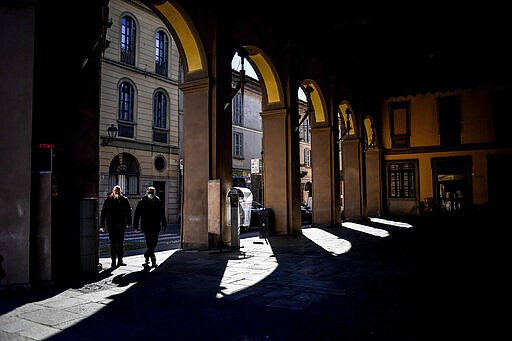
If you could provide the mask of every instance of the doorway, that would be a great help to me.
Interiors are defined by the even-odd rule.
[[[490,208],[496,212],[503,212],[510,205],[509,201],[510,193],[512,193],[512,182],[507,180],[510,175],[510,168],[508,165],[512,165],[512,154],[494,154],[488,156],[487,162],[488,168],[488,186],[489,204]]]
[[[155,187],[156,194],[161,200],[164,207],[166,207],[166,199],[165,182],[163,181],[153,181],[153,187]]]
[[[434,158],[432,161],[434,192],[434,202],[435,210],[440,213],[450,214],[454,214],[467,212],[472,201],[471,194],[472,194],[471,183],[471,157],[465,157]]]

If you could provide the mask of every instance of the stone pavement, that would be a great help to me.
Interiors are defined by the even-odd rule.
[[[274,236],[262,240],[256,232],[242,234],[240,250],[165,250],[157,254],[158,268],[143,268],[143,254],[135,254],[125,258],[126,266],[108,270],[110,259],[100,259],[104,269],[96,280],[65,287],[54,287],[18,293],[0,293],[0,340],[238,340],[436,340],[459,339],[470,335],[476,338],[484,329],[487,340],[497,330],[494,323],[484,323],[482,316],[494,316],[491,306],[499,304],[486,282],[496,280],[492,271],[484,269],[488,258],[475,243],[475,239],[454,232],[465,227],[453,221],[440,225],[439,221],[415,222],[408,224],[388,225],[393,220],[376,220],[364,223],[344,222],[342,226],[304,227],[300,236]]]

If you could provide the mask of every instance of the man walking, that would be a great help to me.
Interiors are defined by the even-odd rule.
[[[131,222],[132,214],[132,210],[128,199],[122,194],[120,185],[113,186],[112,192],[108,195],[103,204],[100,217],[100,226],[99,231],[103,233],[107,227],[111,246],[110,244],[111,258],[112,260],[111,267],[122,266],[127,265],[123,262],[124,246],[124,238],[126,229]]]
[[[147,188],[145,196],[141,198],[137,204],[134,215],[133,224],[134,229],[136,232],[140,232],[139,226],[139,222],[145,237],[147,250],[144,254],[145,258],[145,263],[148,264],[151,257],[152,267],[157,267],[155,251],[158,241],[160,230],[165,231],[167,226],[164,208],[161,199],[155,195],[155,188],[151,186]]]

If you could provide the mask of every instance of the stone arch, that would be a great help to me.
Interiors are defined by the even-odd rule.
[[[253,67],[258,77],[262,83],[262,108],[264,109],[279,108],[284,106],[284,93],[280,79],[274,66],[269,57],[260,49],[254,46],[242,46],[247,52],[247,59]]]
[[[144,2],[157,13],[170,31],[184,60],[184,64],[185,80],[200,78],[204,77],[208,74],[208,70],[205,51],[196,29],[191,20],[182,8],[173,1],[152,0],[145,0]]]
[[[313,110],[313,115],[314,119],[312,121],[317,125],[322,125],[329,124],[329,117],[324,97],[322,93],[320,88],[316,82],[310,79],[307,79],[302,82],[301,86],[305,93],[308,94],[308,92]],[[309,86],[310,91],[307,90]]]
[[[373,149],[377,147],[377,139],[375,125],[373,118],[367,115],[364,119],[363,123],[364,129],[364,134],[365,150],[367,150],[371,148]]]
[[[336,195],[337,191],[335,179],[336,170],[339,164],[337,158],[335,145],[336,137],[333,135],[336,129],[332,125],[331,118],[324,96],[320,87],[313,79],[305,79],[300,86],[306,95],[311,117],[311,136],[312,182],[312,205],[313,211],[312,224],[335,224],[339,222],[339,200]]]

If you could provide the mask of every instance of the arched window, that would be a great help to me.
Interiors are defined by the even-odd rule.
[[[159,90],[154,93],[153,119],[153,140],[156,142],[167,143],[167,132],[166,128],[167,114],[167,107],[168,107],[166,94],[163,91]]]
[[[136,25],[134,19],[128,16],[123,16],[121,22],[121,40],[120,38],[121,46],[121,62],[132,65],[135,65],[135,58],[136,36]]]
[[[167,103],[167,99],[165,93],[162,91],[156,91],[154,97],[154,127],[161,128],[166,128],[166,123]]]
[[[129,82],[125,81],[120,84],[119,89],[119,112],[118,119],[122,121],[133,122],[134,102],[134,88]]]
[[[119,184],[124,194],[131,195],[139,195],[139,169],[137,161],[131,154],[125,153],[121,153],[112,159],[109,169],[109,188],[113,188],[117,184]]]
[[[167,77],[168,73],[168,59],[169,43],[169,39],[167,35],[164,31],[161,30],[156,33],[156,37],[155,42],[156,42],[155,51],[155,72],[160,75]]]
[[[118,119],[120,122],[118,129],[118,136],[134,138],[134,130],[133,126],[134,116],[134,88],[131,83],[127,81],[123,81],[119,86],[119,104]]]

